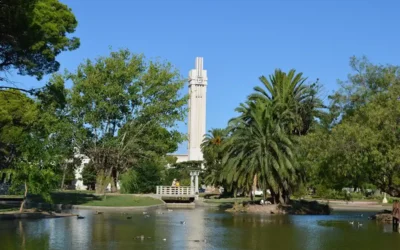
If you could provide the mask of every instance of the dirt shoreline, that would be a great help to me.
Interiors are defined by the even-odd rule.
[[[334,211],[367,211],[376,212],[381,211],[385,209],[391,209],[391,205],[389,204],[382,204],[378,202],[374,201],[352,201],[348,202],[341,200],[314,200],[317,202],[322,205],[329,205],[330,208]],[[207,207],[225,207],[229,205],[234,205],[231,203],[209,203],[203,200],[199,200],[201,201],[196,201],[196,205]]]
[[[357,201],[353,202],[339,201],[323,201],[319,200],[318,202],[322,204],[327,204],[335,211],[380,211],[386,209],[391,209],[391,205],[389,204],[384,204],[384,205],[380,203],[371,201]]]
[[[10,212],[6,212],[0,213],[0,220],[4,220],[25,219],[33,219],[54,218],[60,218],[76,216],[76,214],[66,213],[57,213],[47,212],[41,211],[43,212],[29,211],[25,211],[21,213],[17,211],[8,211]]]

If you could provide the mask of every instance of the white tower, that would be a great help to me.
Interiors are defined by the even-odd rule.
[[[188,128],[188,161],[199,161],[203,160],[203,155],[201,149],[201,144],[203,140],[204,136],[206,132],[206,99],[207,75],[207,71],[203,69],[203,57],[196,57],[196,68],[191,70],[189,73],[189,105]]]

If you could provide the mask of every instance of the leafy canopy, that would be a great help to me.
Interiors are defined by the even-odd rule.
[[[77,21],[70,8],[56,0],[2,0],[0,3],[0,74],[15,68],[19,74],[34,76],[40,79],[46,74],[54,72],[58,70],[60,65],[55,57],[63,51],[77,49],[80,44],[79,39],[75,37],[69,37],[69,34],[74,33],[77,26]],[[4,76],[0,76],[0,81],[8,80]]]

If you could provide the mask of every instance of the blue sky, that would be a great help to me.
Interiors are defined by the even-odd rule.
[[[61,0],[72,9],[78,20],[79,24],[75,35],[81,38],[81,47],[73,52],[65,52],[58,57],[61,64],[61,71],[65,68],[72,71],[85,59],[108,54],[110,45],[113,49],[128,48],[134,52],[145,54],[148,59],[160,58],[170,61],[180,70],[183,77],[187,77],[189,70],[194,67],[195,56],[204,56],[204,66],[208,71],[209,83],[207,93],[207,129],[224,127],[229,119],[236,115],[234,110],[259,83],[258,76],[271,74],[277,67],[286,70],[293,68],[304,73],[312,81],[319,78],[324,87],[322,94],[324,98],[337,88],[337,79],[345,79],[350,70],[349,65],[349,57],[353,55],[360,56],[365,55],[374,63],[400,64],[400,38],[399,19],[400,1],[353,1],[349,0],[325,1],[306,1],[208,0],[83,0]],[[37,82],[34,78],[14,76],[10,77],[18,82],[20,86],[28,88],[42,86],[45,81]],[[185,153],[187,147],[183,144],[177,152]],[[180,124],[179,128],[183,133],[187,130],[185,124]]]

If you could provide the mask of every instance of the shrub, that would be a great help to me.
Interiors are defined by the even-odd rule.
[[[121,187],[120,192],[123,193],[137,193],[139,190],[137,173],[135,170],[131,169],[125,173],[121,175],[120,183]]]
[[[88,186],[89,187],[93,190],[95,186],[96,182],[96,170],[93,165],[93,164],[90,163],[84,166],[81,174],[82,176],[83,184]]]

